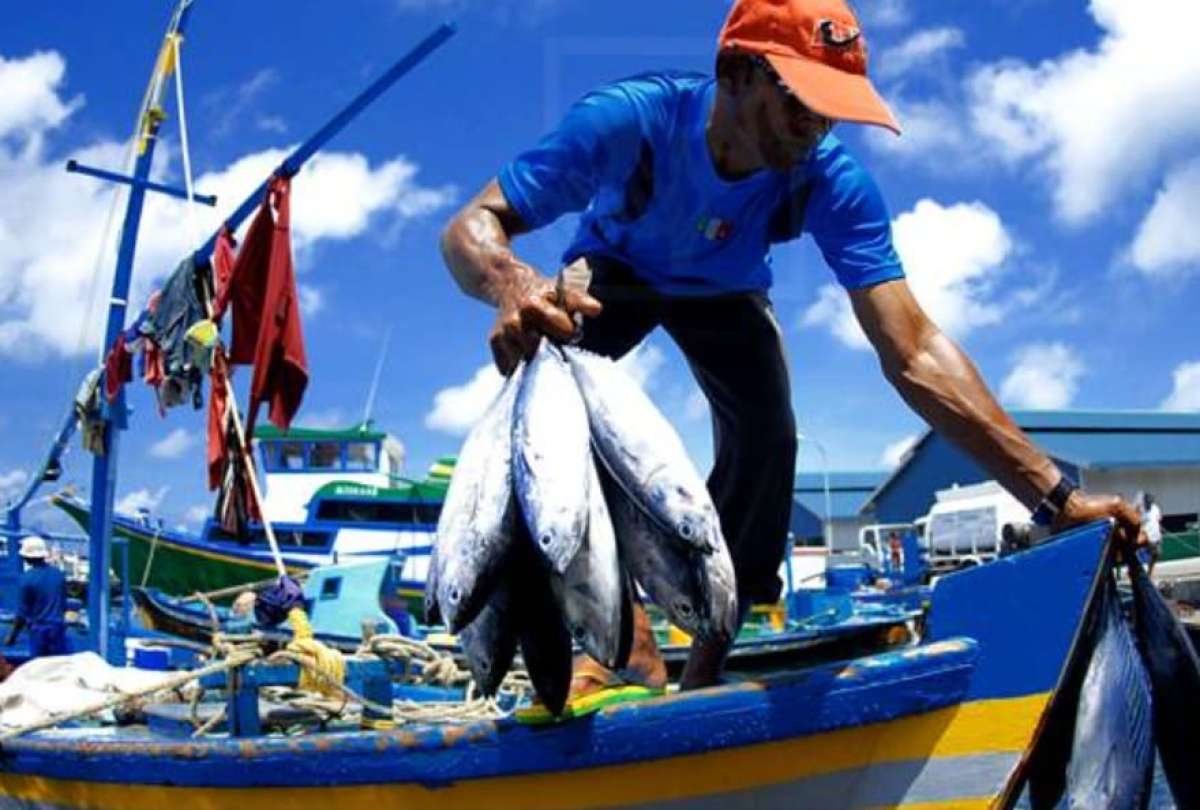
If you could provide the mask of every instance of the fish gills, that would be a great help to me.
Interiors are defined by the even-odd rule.
[[[601,472],[602,487],[607,497],[622,561],[634,579],[646,592],[654,603],[667,614],[672,623],[694,636],[705,639],[718,635],[714,622],[713,606],[719,602],[714,595],[721,590],[720,583],[710,583],[710,571],[706,563],[709,556],[679,542],[641,510],[608,473]]]
[[[508,379],[481,419],[472,429],[464,443],[449,484],[438,526],[436,544],[437,571],[433,575],[437,589],[436,596],[441,615],[453,632],[458,632],[473,620],[488,598],[511,546],[516,509],[512,491],[511,454],[511,426],[513,411],[524,370],[520,366]]]
[[[534,546],[557,574],[564,574],[583,543],[587,529],[590,444],[587,414],[578,388],[564,360],[546,339],[542,341],[537,352],[529,364],[519,389],[512,426],[513,478],[522,514],[534,540]]]
[[[624,490],[645,512],[682,542],[704,552],[711,552],[721,533],[720,524],[710,494],[687,454],[678,434],[637,383],[608,358],[578,349],[568,348],[563,351],[582,393],[591,427],[593,442],[604,464]]]

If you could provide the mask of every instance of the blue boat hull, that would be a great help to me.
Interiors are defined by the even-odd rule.
[[[927,642],[918,647],[760,677],[755,680],[606,709],[587,719],[533,728],[507,720],[454,727],[413,726],[391,731],[178,742],[110,732],[60,731],[6,741],[0,772],[0,805],[28,807],[160,808],[168,805],[243,810],[252,801],[268,801],[294,808],[593,808],[606,807],[675,808],[974,808],[1011,806],[1021,783],[1024,765],[1066,666],[1075,654],[1077,632],[1105,566],[1108,524],[1095,524],[1031,551],[946,578],[934,590]]]

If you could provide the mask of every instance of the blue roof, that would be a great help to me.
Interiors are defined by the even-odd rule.
[[[1200,412],[1112,411],[1011,411],[1010,415],[1035,443],[1073,476],[1081,471],[1130,467],[1158,468],[1185,466],[1200,467]],[[904,460],[863,504],[881,520],[907,520],[924,513],[937,490],[956,482],[964,485],[992,478],[961,451],[930,431],[926,431],[917,441]]]
[[[828,473],[830,490],[862,490],[873,491],[889,474],[885,471],[840,471],[832,470]],[[798,474],[795,479],[795,487],[796,491],[805,490],[817,490],[823,492],[825,479],[824,473],[818,472],[814,473],[806,472]]]
[[[881,471],[829,471],[830,510],[832,519],[857,518],[862,505],[888,475]],[[796,476],[795,483],[791,529],[798,537],[819,536],[826,513],[825,494],[825,477],[823,473],[803,473]]]
[[[1135,411],[1018,411],[1012,413],[1013,418],[1049,455],[1083,469],[1126,467],[1200,466],[1200,413],[1178,413]]]

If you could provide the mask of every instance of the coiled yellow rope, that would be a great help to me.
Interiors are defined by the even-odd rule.
[[[298,606],[291,609],[288,614],[288,621],[293,631],[293,638],[286,649],[297,656],[301,664],[298,685],[299,690],[316,692],[328,697],[339,697],[344,694],[345,660],[340,652],[325,645],[314,638],[312,627],[302,607]]]

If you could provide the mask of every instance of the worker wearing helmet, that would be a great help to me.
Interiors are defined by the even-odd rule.
[[[63,573],[47,561],[48,550],[43,537],[27,536],[21,542],[18,553],[27,567],[20,577],[16,617],[6,640],[6,646],[12,646],[25,626],[29,628],[31,657],[60,655],[67,653],[65,636],[66,584]]]

